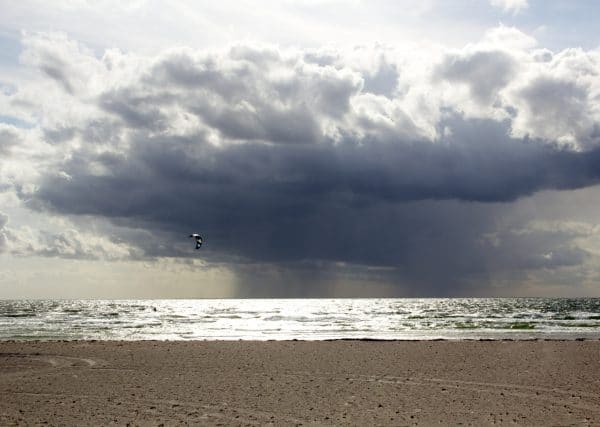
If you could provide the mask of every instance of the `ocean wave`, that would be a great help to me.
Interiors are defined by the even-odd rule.
[[[0,340],[61,339],[119,339],[128,340],[151,339],[345,339],[480,339],[537,339],[541,337],[552,339],[600,338],[600,299],[593,298],[569,299],[530,298],[480,299],[468,298],[464,299],[337,299],[193,300],[80,300],[0,301]]]

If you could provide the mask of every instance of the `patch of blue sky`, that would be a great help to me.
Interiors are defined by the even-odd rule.
[[[410,12],[406,8],[407,3],[393,0],[381,0],[371,2],[357,3],[345,10],[339,10],[339,4],[335,2],[323,5],[316,2],[314,6],[294,6],[294,12],[303,14],[308,19],[320,19],[325,22],[337,22],[344,26],[353,25],[360,13],[360,20],[376,28],[382,25],[388,28],[400,27],[424,29],[420,34],[445,44],[451,43],[459,47],[480,37],[486,30],[496,27],[500,24],[510,27],[515,27],[536,39],[540,48],[547,48],[556,52],[567,48],[578,47],[588,50],[600,48],[600,34],[597,30],[600,13],[600,0],[528,0],[525,7],[517,10],[494,5],[488,0],[433,0]],[[383,8],[385,14],[380,13]]]
[[[0,81],[0,93],[6,96],[10,96],[15,94],[17,91],[17,86],[11,83]]]
[[[18,128],[26,129],[30,129],[35,127],[35,124],[12,116],[6,115],[1,115],[0,113],[0,123],[6,124],[14,126]]]
[[[578,47],[585,49],[595,49],[600,47],[600,34],[597,29],[600,12],[600,0],[556,0],[552,1],[544,0],[529,0],[526,7],[515,13],[509,10],[505,11],[498,7],[494,7],[488,2],[475,2],[471,1],[447,2],[443,1],[437,2],[425,17],[441,23],[449,28],[455,28],[457,22],[467,27],[485,29],[495,27],[500,23],[509,27],[513,26],[526,33],[531,35],[538,41],[538,45],[556,51],[567,48]]]
[[[22,47],[20,39],[21,37],[18,32],[6,31],[0,31],[0,67],[14,67],[19,66],[19,57],[22,51]]]
[[[600,48],[600,34],[598,30],[598,18],[600,14],[600,1],[594,0],[560,0],[552,2],[539,0],[530,2],[530,6],[527,15],[522,16],[536,22],[539,28],[544,29],[535,37],[540,41],[540,45],[555,50],[580,47],[587,50]],[[519,15],[517,17],[517,27],[521,24]]]

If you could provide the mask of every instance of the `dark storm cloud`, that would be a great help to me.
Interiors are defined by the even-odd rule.
[[[276,199],[287,197],[299,200],[306,195],[310,201],[320,196],[343,195],[356,203],[372,201],[400,202],[427,199],[459,199],[469,201],[507,201],[547,188],[576,188],[598,182],[598,152],[579,153],[550,147],[531,141],[513,140],[506,136],[506,127],[490,121],[472,120],[465,121],[456,116],[444,123],[452,126],[453,135],[436,143],[424,141],[405,142],[371,141],[367,146],[349,138],[338,144],[323,144],[292,147],[261,144],[246,144],[215,147],[205,142],[202,134],[186,137],[156,137],[138,136],[127,156],[104,153],[99,155],[83,150],[75,154],[63,167],[70,176],[81,178],[71,183],[49,186],[62,194],[64,185],[78,186],[86,180],[97,186],[107,186],[110,194],[112,182],[122,180],[128,183],[161,183],[175,188],[178,184],[208,187],[221,195],[228,185],[239,195],[228,199],[235,201],[243,199],[239,194],[265,195]],[[91,162],[106,166],[107,174],[99,176],[89,173]],[[482,140],[470,136],[485,134]],[[67,191],[64,197],[71,197],[72,191]],[[45,194],[52,189],[46,189],[38,194]],[[59,200],[49,196],[50,202]]]
[[[311,259],[394,267],[410,276],[435,276],[450,269],[470,275],[487,263],[478,262],[481,235],[490,232],[492,209],[479,202],[504,202],[547,188],[575,188],[600,182],[600,152],[578,153],[549,147],[536,142],[513,140],[506,136],[506,127],[490,121],[465,120],[456,115],[447,122],[455,130],[450,140],[438,142],[371,142],[366,146],[350,140],[339,144],[289,145],[246,144],[215,147],[205,142],[202,135],[184,138],[137,138],[126,156],[81,154],[62,166],[73,180],[48,177],[36,194],[36,201],[62,213],[95,215],[114,219],[128,224],[171,231],[179,236],[200,226],[210,237],[211,251],[263,262],[290,262]],[[537,268],[541,262],[563,264],[574,256],[556,242],[539,240],[541,251],[527,250],[535,257],[522,257],[519,262]],[[90,162],[102,164],[107,172],[100,176],[89,174]],[[166,247],[163,252],[148,247],[147,253],[166,256],[173,248]],[[542,258],[551,247],[563,257]],[[467,135],[486,135],[486,139],[472,138]]]
[[[123,229],[142,230],[151,238],[138,239],[136,232],[120,237],[143,249],[145,256],[191,256],[185,238],[192,230],[205,233],[208,261],[231,263],[252,274],[251,264],[296,269],[297,278],[314,278],[336,264],[381,268],[368,274],[433,295],[449,293],[468,281],[483,280],[494,272],[572,266],[584,261],[587,253],[571,244],[577,236],[546,230],[527,230],[526,221],[502,228],[496,219],[515,200],[543,190],[583,188],[600,182],[600,148],[577,151],[563,148],[551,140],[511,137],[512,122],[469,118],[454,108],[439,109],[441,119],[434,123],[437,137],[424,138],[413,112],[393,97],[402,73],[392,62],[382,61],[369,72],[341,67],[339,56],[283,54],[273,49],[236,47],[221,55],[204,55],[180,50],[163,55],[141,71],[138,79],[110,87],[95,98],[102,114],[72,125],[74,130],[45,134],[58,141],[76,137],[82,141],[53,164],[62,172],[42,171],[34,194],[27,194],[27,205],[34,209],[105,218]],[[502,51],[449,54],[436,71],[438,77],[467,84],[477,102],[488,102],[511,80],[516,62]],[[522,95],[541,109],[552,86],[536,80]],[[405,83],[407,100],[414,88]]]

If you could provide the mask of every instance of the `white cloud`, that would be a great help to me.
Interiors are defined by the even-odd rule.
[[[19,130],[14,126],[0,123],[0,155],[8,155],[12,148],[18,145],[20,139]]]
[[[8,222],[8,215],[4,214],[5,213],[0,212],[0,253],[4,252],[6,250],[7,240],[7,235],[6,237],[7,232],[6,228],[5,228]]]
[[[600,82],[597,77],[600,70],[600,53],[596,51],[584,51],[580,49],[568,49],[551,56],[547,54],[543,62],[532,63],[523,73],[522,77],[507,93],[507,100],[518,112],[514,118],[512,126],[513,134],[517,137],[530,136],[558,142],[564,145],[584,149],[598,146],[600,142],[600,133],[598,129],[600,121]],[[534,60],[538,53],[534,52]]]
[[[493,49],[502,49],[518,53],[518,51],[526,51],[534,47],[538,44],[535,38],[521,31],[515,27],[511,27],[500,24],[498,26],[488,29],[484,34],[481,41],[476,44],[482,48]]]
[[[566,51],[553,55],[547,50],[542,61],[534,39],[511,27],[500,26],[486,32],[481,41],[457,50],[398,50],[388,47],[375,47],[347,50],[330,48],[326,51],[238,45],[230,49],[210,51],[174,49],[155,57],[142,57],[113,50],[108,51],[100,58],[61,35],[26,35],[24,56],[27,64],[38,68],[50,78],[21,87],[17,93],[3,96],[7,107],[17,105],[25,119],[42,110],[41,121],[47,136],[81,138],[76,131],[79,124],[94,122],[95,127],[83,126],[97,135],[85,136],[113,141],[103,149],[115,149],[124,139],[123,130],[152,124],[155,132],[191,135],[195,129],[210,133],[217,129],[223,138],[237,139],[241,135],[267,140],[282,137],[276,127],[264,128],[265,117],[279,115],[278,123],[286,123],[286,134],[294,138],[292,116],[304,122],[296,131],[296,137],[317,138],[328,133],[337,134],[349,125],[363,134],[371,129],[372,116],[398,122],[405,131],[414,125],[414,135],[437,137],[436,125],[441,108],[453,108],[474,117],[507,119],[511,110],[515,136],[521,135],[527,127],[529,136],[559,141],[576,140],[586,134],[591,135],[599,114],[594,99],[598,89],[593,77],[598,68],[597,54],[592,51]],[[524,98],[534,93],[524,89],[546,75],[584,90],[589,95],[576,106],[586,120],[568,121],[560,126],[546,126],[543,114]],[[440,93],[432,92],[431,78],[437,74],[446,84]],[[367,98],[374,95],[382,97],[374,103]],[[369,127],[363,130],[356,120]],[[112,134],[99,134],[101,128]],[[118,118],[122,126],[113,126]],[[373,111],[364,110],[370,104]]]
[[[519,13],[523,10],[529,8],[528,0],[490,0],[490,4],[495,7],[500,8],[507,13],[511,13],[515,15]]]
[[[82,231],[72,228],[55,229],[41,228],[33,228],[28,226],[8,227],[8,216],[0,214],[0,249],[13,255],[26,256],[38,256],[55,257],[71,259],[120,260],[139,257],[140,251],[122,242],[116,242],[107,237],[88,231]]]

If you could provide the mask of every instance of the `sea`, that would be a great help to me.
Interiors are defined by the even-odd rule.
[[[362,299],[224,299],[174,300],[0,300],[0,340],[218,340],[329,340],[350,339],[373,340],[465,340],[600,339],[600,298],[486,298]]]

